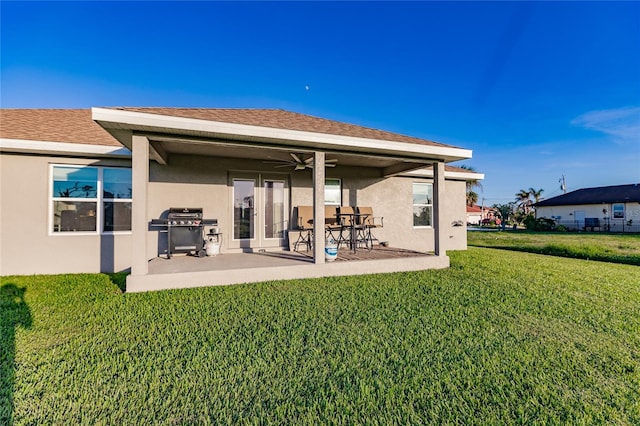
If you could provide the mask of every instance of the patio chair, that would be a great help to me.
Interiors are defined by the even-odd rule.
[[[361,244],[365,244],[368,249],[371,248],[367,245],[366,236],[366,229],[364,225],[360,223],[354,215],[357,213],[354,207],[348,206],[339,206],[340,230],[340,234],[338,242],[338,246],[346,243],[353,251]]]
[[[337,206],[325,206],[325,231],[327,239],[333,239],[336,243],[341,238],[337,237],[335,233],[341,232],[341,226],[338,215],[338,210]]]
[[[300,232],[296,241],[293,246],[294,247],[294,251],[298,251],[298,246],[302,244],[306,245],[308,252],[311,248],[312,244],[313,222],[313,206],[297,206],[297,216],[298,220],[297,224],[297,228]]]
[[[348,206],[341,206],[337,208],[338,216],[338,224],[340,225],[340,229],[337,244],[339,248],[341,244],[345,244],[350,247],[351,243],[351,231],[353,216],[351,216],[354,212],[353,208]]]
[[[363,221],[363,225],[365,229],[366,235],[367,245],[371,247],[370,250],[373,246],[373,241],[377,241],[379,245],[380,241],[372,234],[372,229],[381,228],[383,227],[383,217],[375,217],[373,211],[372,207],[358,207],[358,213],[367,216]]]

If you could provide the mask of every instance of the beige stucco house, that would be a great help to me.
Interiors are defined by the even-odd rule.
[[[447,250],[466,249],[465,179],[483,179],[482,175],[446,164],[471,158],[471,151],[430,141],[281,110],[158,108],[95,108],[70,110],[2,109],[0,119],[0,236],[0,275],[128,271],[127,291],[134,291],[298,278],[371,273],[448,267]],[[384,226],[375,230],[377,239],[402,250],[423,255],[382,257],[378,259],[325,262],[325,205],[369,206],[377,217],[384,217]],[[205,218],[216,218],[221,236],[221,255],[214,258],[166,259],[166,230],[151,225],[154,219],[163,218],[170,207],[200,207]],[[313,219],[309,235],[318,236],[303,257],[289,251],[299,232],[296,212],[298,206],[312,206]],[[238,214],[250,202],[251,215]]]
[[[585,188],[540,201],[534,205],[537,218],[552,219],[558,225],[562,225],[570,230],[578,230],[622,232],[640,232],[640,184],[628,184],[611,186]]]

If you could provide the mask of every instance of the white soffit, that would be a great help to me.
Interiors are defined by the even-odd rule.
[[[119,157],[130,157],[131,153],[127,148],[102,145],[71,143],[61,142],[41,141],[0,138],[0,151],[5,152],[19,152],[45,154],[53,154],[80,155]]]
[[[127,111],[104,108],[92,108],[92,118],[106,129],[127,129],[154,132],[161,132],[218,138],[241,139],[251,141],[269,140],[283,145],[298,146],[327,150],[339,150],[398,155],[429,159],[441,159],[445,161],[454,161],[472,158],[472,151],[454,147],[447,147],[354,137],[240,124],[178,117],[140,112]]]
[[[486,176],[482,173],[472,172],[468,172],[450,171],[445,170],[445,177],[452,180],[483,180]],[[433,168],[426,169],[422,169],[416,170],[402,174],[402,176],[417,177],[426,177],[433,178]]]

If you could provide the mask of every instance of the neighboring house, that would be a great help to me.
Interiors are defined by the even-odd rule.
[[[127,279],[127,291],[323,276],[448,267],[447,250],[466,248],[465,207],[465,180],[482,179],[483,175],[445,164],[470,158],[472,151],[421,139],[281,110],[243,109],[137,108],[95,108],[70,110],[2,109],[0,119],[1,202],[0,211],[0,274],[69,273],[132,270]],[[286,251],[297,234],[297,206],[313,206],[315,235],[324,235],[324,204],[373,207],[374,215],[384,217],[384,227],[376,230],[378,239],[398,248],[433,253],[420,258],[324,264],[325,238],[317,238],[312,249],[312,263],[277,268],[257,267],[254,256],[245,256],[243,265],[220,271],[179,269],[163,274],[154,269],[154,260],[166,253],[166,235],[151,225],[151,221],[165,216],[170,207],[202,207],[205,218],[216,218],[222,234],[222,252],[226,254],[269,251]]]
[[[467,217],[467,225],[485,225],[493,223],[496,224],[500,224],[501,222],[499,218],[497,218],[496,211],[493,207],[485,207],[475,205],[466,207]]]
[[[571,230],[597,230],[617,232],[640,232],[640,184],[623,185],[589,188],[581,189],[535,203],[536,218],[544,218],[553,219],[558,225],[562,225]]]
[[[483,218],[483,209],[479,206],[475,205],[471,206],[466,205],[467,221],[467,225],[480,225]]]

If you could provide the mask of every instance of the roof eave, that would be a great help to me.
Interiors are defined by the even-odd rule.
[[[453,180],[460,180],[464,181],[477,180],[482,180],[486,177],[483,173],[471,172],[449,171],[445,171],[445,175],[448,179]],[[414,177],[433,177],[433,168],[423,168],[416,170],[402,174],[405,176]]]
[[[215,139],[226,139],[236,141],[270,142],[283,146],[300,147],[311,149],[389,155],[447,162],[470,159],[473,151],[454,147],[420,144],[337,135],[231,123],[111,109],[107,108],[92,108],[92,118],[126,147],[131,148],[130,132],[173,134]]]
[[[128,148],[105,145],[84,144],[63,142],[41,141],[20,139],[0,138],[0,152],[22,153],[52,155],[64,155],[84,157],[102,157],[125,158],[132,156]]]

